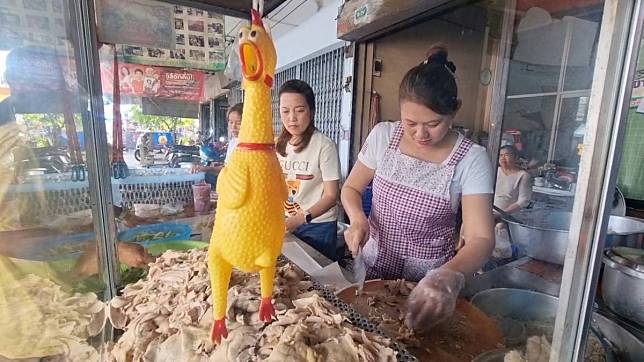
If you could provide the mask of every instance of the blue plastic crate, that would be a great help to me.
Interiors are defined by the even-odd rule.
[[[139,243],[145,246],[151,242],[162,242],[166,241],[189,240],[192,233],[191,225],[179,223],[161,223],[159,224],[155,224],[139,226],[126,230],[118,234],[118,240],[120,241],[133,242],[138,234],[145,233],[173,232],[176,234],[171,237],[146,241]]]

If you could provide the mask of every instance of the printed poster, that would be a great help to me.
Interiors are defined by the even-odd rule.
[[[205,77],[204,73],[200,71],[133,64],[119,63],[119,84],[122,96],[149,97],[169,98],[194,102],[198,102],[202,100],[203,96]],[[107,94],[112,94],[113,90],[113,63],[103,62],[101,65],[101,76],[103,88],[103,92]]]
[[[138,46],[169,49],[174,49],[173,12],[173,6],[163,2],[154,0],[101,0],[96,3],[98,37],[101,42],[112,44],[126,44]]]
[[[63,0],[0,0],[0,49],[12,49],[27,46],[37,46],[50,48],[67,46],[63,8]]]
[[[213,71],[224,70],[226,61],[225,52],[225,37],[224,20],[222,15],[193,8],[176,5],[173,9],[173,25],[174,37],[173,46],[169,48],[136,46],[130,44],[121,46],[120,52],[124,61],[130,63],[201,69]]]

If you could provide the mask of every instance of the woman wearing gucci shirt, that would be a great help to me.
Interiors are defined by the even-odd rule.
[[[315,98],[313,90],[306,82],[299,80],[290,80],[283,84],[279,91],[279,110],[283,127],[277,142],[277,153],[287,183],[289,194],[285,207],[287,230],[306,242],[331,259],[336,261],[343,252],[336,246],[337,232],[337,202],[340,176],[338,154],[334,142],[316,129],[314,124],[315,108]]]

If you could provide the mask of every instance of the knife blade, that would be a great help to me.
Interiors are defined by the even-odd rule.
[[[358,292],[362,292],[364,285],[366,277],[366,267],[364,259],[362,252],[362,248],[360,248],[357,255],[354,259],[353,266],[354,277],[355,281],[358,285]]]

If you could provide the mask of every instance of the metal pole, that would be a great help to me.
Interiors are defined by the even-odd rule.
[[[636,55],[635,47],[639,45],[641,34],[641,0],[630,1],[606,0],[604,7],[593,80],[584,140],[584,152],[581,160],[578,184],[569,233],[569,247],[566,254],[550,361],[582,361],[587,331],[592,311],[592,301],[595,294],[597,273],[603,247],[603,238],[608,221],[607,200],[614,183],[619,149],[619,143],[623,126],[621,122],[629,96]]]
[[[74,4],[75,20],[77,24],[78,58],[81,70],[78,75],[79,84],[88,86],[87,92],[89,96],[88,112],[83,112],[83,126],[86,133],[87,160],[91,201],[94,224],[96,232],[99,254],[101,276],[106,285],[105,299],[109,300],[116,295],[116,287],[120,276],[118,266],[116,243],[116,228],[112,198],[109,161],[107,154],[107,135],[105,127],[98,47],[94,6],[94,1],[72,0]]]
[[[499,48],[497,53],[495,69],[495,78],[492,91],[492,105],[490,115],[490,128],[487,149],[489,157],[493,165],[498,165],[498,156],[503,130],[503,120],[509,74],[510,58],[514,28],[516,0],[507,0],[505,3],[505,8],[501,33],[501,38],[499,41]],[[496,172],[493,176],[496,177]]]

